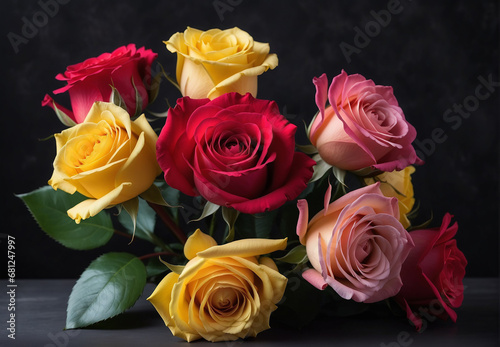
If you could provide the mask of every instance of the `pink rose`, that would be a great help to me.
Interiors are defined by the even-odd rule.
[[[399,221],[398,202],[396,198],[385,197],[381,192],[378,183],[350,192],[329,204],[331,190],[329,189],[325,197],[325,209],[321,211],[308,222],[308,208],[306,200],[298,200],[299,216],[297,231],[301,243],[306,246],[307,255],[313,268],[305,271],[302,276],[317,288],[323,290],[328,284],[343,298],[360,302],[373,303],[394,296],[402,286],[400,271],[402,264],[413,246],[411,238]]]
[[[42,102],[42,106],[49,106],[64,113],[76,123],[82,123],[95,100],[109,102],[113,85],[125,103],[126,109],[131,115],[138,115],[149,103],[148,91],[151,84],[151,65],[158,55],[150,50],[143,47],[137,49],[134,44],[120,47],[111,53],[105,53],[95,58],[88,59],[81,63],[69,66],[63,74],[57,74],[56,79],[67,82],[66,86],[53,91],[58,94],[68,91],[71,101],[72,111],[65,108],[55,103],[53,99],[47,94]]]
[[[413,126],[407,122],[402,110],[393,94],[393,87],[375,85],[372,80],[367,80],[359,74],[349,75],[343,70],[340,75],[335,76],[328,90],[328,80],[325,74],[313,79],[316,89],[316,103],[320,111],[311,124],[309,132],[310,141],[317,148],[322,159],[327,163],[340,169],[352,171],[370,167],[383,171],[400,170],[411,164],[421,164],[422,162],[417,156],[411,143],[416,137],[416,132]],[[328,98],[330,105],[324,109]]]
[[[464,255],[457,247],[454,237],[458,229],[457,222],[450,226],[452,216],[447,213],[444,217],[440,228],[413,230],[410,235],[415,245],[402,267],[401,274],[403,285],[400,291],[395,298],[406,311],[408,317],[415,325],[418,331],[422,326],[422,316],[437,316],[443,319],[449,317],[455,322],[458,314],[451,308],[458,308],[462,305],[464,287],[462,281],[464,277],[467,261]]]
[[[295,138],[296,126],[290,123],[280,114],[277,104],[272,101],[256,99],[249,93],[243,96],[237,93],[228,93],[214,99],[193,99],[186,97],[178,99],[176,107],[169,109],[167,119],[157,142],[157,156],[158,162],[163,171],[167,184],[190,196],[202,196],[207,200],[217,205],[229,207],[248,214],[258,213],[275,209],[283,205],[286,201],[295,199],[306,187],[308,180],[312,177],[314,161],[304,154],[295,151]]]

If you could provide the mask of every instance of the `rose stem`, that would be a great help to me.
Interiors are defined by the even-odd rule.
[[[215,219],[216,214],[213,214],[212,217],[209,229],[209,235],[213,237],[214,232],[216,223],[216,217]]]
[[[138,259],[143,260],[157,256],[166,255],[175,255],[175,253],[169,252],[154,252],[156,253],[152,253],[148,254],[138,257]]]
[[[159,247],[164,249],[166,251],[162,253],[176,254],[175,253],[170,247],[169,247],[163,243],[161,239],[159,239],[156,235],[149,233],[148,233],[151,238],[152,243]],[[113,232],[118,235],[132,240],[133,236],[124,232],[115,229]]]
[[[129,239],[133,238],[132,237],[132,235],[126,233],[121,231],[119,231],[115,229],[116,230],[113,230],[114,233],[120,236],[125,237]]]
[[[153,243],[154,244],[159,247],[161,248],[167,253],[175,254],[176,253],[159,238],[154,234],[153,233],[149,233],[149,237],[150,236]]]
[[[165,224],[175,235],[182,244],[185,244],[187,238],[180,228],[178,227],[172,219],[169,214],[166,210],[165,207],[148,201],[148,204],[152,207],[162,220]]]

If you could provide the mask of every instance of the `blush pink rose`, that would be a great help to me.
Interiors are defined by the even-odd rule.
[[[54,94],[68,92],[71,100],[72,110],[60,106],[47,94],[42,102],[42,106],[49,106],[63,112],[76,123],[83,122],[94,102],[99,101],[110,102],[113,85],[125,103],[126,109],[131,115],[138,115],[149,103],[148,91],[151,85],[151,65],[158,55],[150,50],[143,47],[137,49],[133,43],[128,45],[120,47],[111,53],[104,53],[97,57],[88,59],[80,63],[68,66],[65,72],[57,75],[56,79],[67,82],[67,86],[54,90]]]
[[[401,274],[403,285],[400,291],[395,298],[406,311],[408,317],[415,325],[418,331],[422,328],[422,318],[436,316],[444,319],[449,317],[455,322],[458,314],[452,309],[462,306],[464,288],[463,283],[467,261],[464,255],[457,247],[454,237],[458,229],[457,223],[450,225],[453,216],[447,213],[444,217],[440,228],[424,229],[412,231],[410,235],[415,245],[402,267]]]
[[[241,212],[251,214],[273,210],[283,205],[286,201],[295,199],[306,187],[307,183],[312,176],[314,161],[305,154],[295,151],[295,138],[296,126],[288,122],[284,116],[280,114],[277,104],[273,101],[256,99],[249,93],[243,96],[237,93],[228,93],[214,99],[193,99],[186,97],[178,99],[176,106],[168,111],[167,119],[157,142],[157,160],[164,173],[165,181],[171,186],[190,196],[202,196],[207,200],[217,205],[229,207]]]
[[[394,296],[400,289],[402,285],[400,274],[401,267],[413,245],[411,238],[399,221],[398,202],[396,198],[385,197],[380,190],[378,183],[352,191],[329,204],[330,188],[325,197],[325,208],[317,214],[308,222],[308,208],[306,200],[298,200],[299,216],[297,231],[301,243],[306,246],[307,255],[313,268],[305,271],[302,276],[317,288],[323,290],[329,285],[344,299],[351,299],[358,302],[373,303]]]
[[[422,163],[416,154],[412,144],[416,137],[416,130],[406,119],[393,93],[392,87],[386,86],[380,86],[358,74],[350,75],[344,71],[334,78],[329,88],[326,73],[312,80],[316,87],[316,103],[320,111],[311,124],[309,131],[309,137],[311,142],[318,150],[320,156],[328,164],[344,170],[353,171],[369,167],[382,171],[402,170],[409,165]],[[330,106],[325,108],[328,99]]]

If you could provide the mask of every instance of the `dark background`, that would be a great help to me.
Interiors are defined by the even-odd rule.
[[[139,254],[150,250],[140,239],[129,246],[127,240],[115,236],[108,245],[93,251],[70,251],[51,239],[38,227],[16,194],[28,192],[46,184],[51,175],[55,148],[54,140],[38,141],[64,129],[51,109],[40,106],[43,95],[65,85],[53,78],[70,65],[130,43],[149,48],[159,54],[158,60],[171,75],[175,76],[175,55],[167,51],[162,41],[189,26],[201,29],[239,27],[249,32],[256,41],[268,42],[280,61],[277,68],[262,75],[259,80],[259,98],[276,100],[283,112],[298,128],[298,141],[304,138],[303,121],[309,123],[316,110],[312,78],[326,72],[330,80],[344,68],[349,74],[359,73],[381,85],[391,85],[407,118],[417,129],[416,148],[426,162],[413,176],[416,197],[420,202],[423,215],[434,213],[434,226],[438,226],[445,212],[453,213],[459,224],[458,245],[468,259],[467,276],[497,276],[499,239],[498,179],[499,175],[499,88],[495,85],[481,101],[475,95],[481,78],[499,81],[498,1],[400,1],[397,12],[383,18],[381,11],[396,1],[261,1],[241,0],[137,2],[119,0],[96,2],[76,0],[66,1],[44,17],[42,5],[53,1],[10,1],[3,1],[2,20],[2,90],[1,94],[2,164],[2,232],[16,236],[16,270],[18,278],[76,278],[93,259],[107,251],[128,251]],[[26,21],[41,24],[26,42],[19,45],[17,54],[8,38],[9,33],[21,34]],[[173,102],[180,95],[170,84],[162,83],[161,96]],[[356,52],[346,57],[340,46],[350,45]],[[58,95],[56,100],[68,107],[70,102]],[[164,104],[158,100],[153,107],[164,110]],[[358,32],[370,33],[363,42]],[[465,117],[456,113],[457,107],[462,107]],[[436,131],[440,135],[431,140]]]

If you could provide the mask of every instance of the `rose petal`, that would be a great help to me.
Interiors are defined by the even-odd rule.
[[[198,253],[198,257],[205,258],[228,257],[237,255],[241,257],[247,257],[270,253],[279,250],[285,250],[287,243],[287,238],[276,240],[268,239],[247,239],[234,241],[228,244],[212,247],[204,251]]]
[[[195,257],[196,254],[218,244],[216,242],[212,237],[208,235],[203,233],[200,229],[197,229],[187,240],[184,246],[184,253],[187,259],[189,260]]]
[[[320,273],[314,269],[308,269],[302,273],[302,277],[311,284],[315,287],[320,290],[324,290],[328,285],[329,284],[325,281]]]

